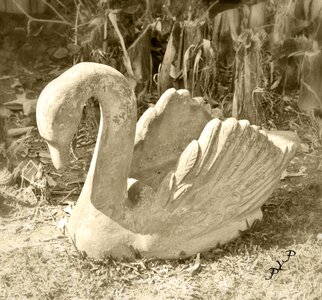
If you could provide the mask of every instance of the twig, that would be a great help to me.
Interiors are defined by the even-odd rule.
[[[112,11],[108,13],[109,20],[110,20],[119,39],[123,52],[123,54],[124,64],[130,77],[133,78],[134,78],[134,74],[132,68],[130,58],[126,48],[124,40],[122,35],[118,27],[116,16],[116,13]]]
[[[63,191],[54,190],[50,192],[52,193],[50,194],[55,195],[64,195],[69,193],[71,192]],[[79,192],[72,191],[71,195],[72,194],[73,195],[79,195]]]
[[[34,216],[34,214],[31,214],[23,216],[12,218],[3,218],[2,216],[1,221],[8,222],[12,222],[28,218],[32,216]]]
[[[151,17],[152,15],[151,0],[145,0],[146,4],[146,8],[145,13],[146,16]]]
[[[74,25],[66,21],[54,20],[45,19],[41,19],[35,18],[29,15],[16,1],[17,0],[13,0],[16,5],[21,12],[25,15],[31,20],[35,22],[53,23],[62,24],[68,25],[72,27]]]
[[[36,207],[38,208],[36,208],[32,219],[33,219],[34,224],[35,222],[35,220],[37,216],[39,210],[39,206]]]
[[[56,1],[57,3],[62,6],[65,10],[66,12],[66,7],[65,6],[61,1],[57,0]]]
[[[80,3],[77,3],[77,0],[74,0],[74,1],[76,8],[75,26],[75,39],[74,44],[77,45],[78,41],[78,23],[79,15],[80,7]]]
[[[78,187],[76,187],[70,191],[65,197],[61,199],[58,203],[59,204],[63,203],[74,191],[78,189]]]
[[[308,84],[303,80],[302,79],[302,83],[308,91],[312,94],[314,98],[317,102],[318,104],[321,101],[320,98],[310,85]]]
[[[67,227],[65,225],[64,229],[65,227],[65,231],[70,239],[72,243],[72,244],[80,257],[84,260],[86,258],[86,254],[85,253],[87,252],[83,252],[78,249],[76,243],[76,238],[74,234],[74,239],[71,235]]]
[[[107,52],[107,44],[108,28],[108,22],[106,17],[105,16],[104,27],[104,33],[103,48],[104,52]]]
[[[66,185],[69,185],[67,186],[74,184],[80,184],[84,183],[84,180],[82,179],[78,179],[80,180],[70,181],[72,182],[67,182]]]
[[[68,23],[68,22],[55,8],[49,3],[45,0],[40,0],[46,5],[55,12],[56,15],[63,21]]]

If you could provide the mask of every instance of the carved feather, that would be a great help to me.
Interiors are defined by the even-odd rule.
[[[175,173],[176,181],[177,184],[180,185],[183,179],[184,179],[194,166],[196,162],[199,152],[199,143],[195,140],[193,140],[187,147],[183,152],[179,159]]]
[[[191,157],[191,149],[197,149],[195,141],[188,145],[181,158],[175,171],[177,180],[171,193],[173,200],[181,200],[168,202],[168,209],[173,211],[173,215],[183,211],[188,211],[192,214],[180,214],[180,222],[188,224],[194,221],[190,218],[195,212],[199,211],[204,224],[213,229],[223,225],[224,220],[234,222],[229,218],[238,218],[246,215],[255,209],[259,209],[279,181],[279,174],[285,167],[294,153],[288,153],[288,146],[283,150],[268,139],[267,134],[262,134],[257,126],[251,126],[248,121],[231,119],[222,122],[215,118],[206,125],[198,140],[200,150],[197,159]],[[271,138],[276,138],[272,134]]]

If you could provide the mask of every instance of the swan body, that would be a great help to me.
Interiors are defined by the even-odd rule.
[[[92,160],[83,189],[69,221],[68,230],[78,249],[93,257],[108,255],[115,257],[131,257],[136,250],[145,257],[174,258],[189,256],[228,241],[235,237],[256,219],[262,219],[261,207],[278,184],[281,174],[295,154],[297,141],[295,135],[290,133],[262,131],[245,120],[238,121],[232,118],[222,121],[212,118],[199,100],[190,97],[187,91],[170,89],[163,94],[155,107],[148,109],[136,123],[136,101],[133,92],[124,76],[113,68],[95,63],[81,63],[74,66],[47,85],[40,95],[37,105],[37,123],[40,134],[47,142],[55,167],[60,168],[68,162],[70,143],[79,123],[85,101],[93,96],[100,100],[101,118],[97,141]]]

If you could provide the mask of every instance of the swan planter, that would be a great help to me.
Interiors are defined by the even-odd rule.
[[[70,235],[79,250],[97,258],[107,255],[119,258],[132,256],[137,251],[144,257],[169,258],[186,257],[226,242],[237,236],[257,219],[262,219],[261,206],[279,183],[281,174],[295,154],[296,144],[295,134],[282,132],[265,133],[245,120],[238,121],[232,118],[222,121],[213,119],[198,99],[191,98],[188,91],[170,89],[165,92],[154,107],[147,110],[137,122],[136,99],[128,82],[122,74],[109,66],[93,63],[79,63],[45,86],[39,98],[37,106],[37,122],[40,134],[46,140],[55,167],[60,168],[68,163],[70,142],[78,127],[85,102],[92,96],[97,98],[100,104],[101,118],[97,140],[92,160],[82,192],[69,220],[68,229]]]

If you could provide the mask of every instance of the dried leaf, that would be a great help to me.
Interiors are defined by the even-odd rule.
[[[50,159],[51,158],[50,153],[49,153],[45,151],[41,151],[38,153],[39,157],[43,158],[47,158]]]
[[[191,90],[188,82],[188,78],[189,64],[190,50],[193,48],[195,48],[195,45],[190,45],[186,51],[185,52],[183,59],[183,72],[184,88],[190,90]]]
[[[23,103],[23,112],[25,116],[28,116],[36,112],[37,99],[32,99],[34,100],[29,100]]]
[[[322,171],[322,160],[319,164],[318,168],[317,169],[317,170]]]
[[[47,174],[45,174],[45,176],[47,180],[48,185],[51,187],[55,187],[57,184],[55,180],[50,176]]]
[[[301,143],[300,146],[301,152],[304,153],[309,153],[310,149],[310,146],[309,145],[305,143]]]
[[[37,99],[29,99],[26,97],[26,93],[22,93],[24,94],[18,94],[16,100],[13,100],[4,104],[6,108],[7,108],[13,111],[23,110],[25,116],[26,115],[27,116],[36,111],[36,109]]]
[[[0,116],[4,117],[8,117],[10,116],[12,112],[7,108],[1,104],[0,105]]]
[[[70,215],[72,211],[72,207],[73,206],[70,205],[66,206],[63,210],[65,213]]]
[[[200,261],[200,253],[198,253],[195,260],[193,265],[183,271],[191,273],[193,275],[194,275],[199,271],[200,271],[201,266]]]
[[[178,73],[174,65],[176,55],[178,55],[178,45],[177,41],[181,40],[180,39],[181,31],[181,26],[179,22],[176,22],[173,27],[171,34],[168,41],[166,49],[161,66],[158,78],[158,92],[160,96],[164,92],[169,88],[173,86],[172,78],[177,78]]]
[[[287,170],[284,170],[281,175],[280,180],[284,180],[287,176],[288,178],[288,174]]]
[[[53,75],[53,76],[57,77],[67,70],[67,68],[60,69],[62,68],[59,67],[57,67],[48,72],[49,75]]]
[[[54,52],[53,56],[57,59],[62,59],[67,57],[69,53],[69,51],[65,48],[61,47],[59,48]]]
[[[201,58],[202,52],[202,51],[203,50],[199,49],[195,58],[194,63],[193,69],[192,84],[192,89],[191,87],[192,92],[192,96],[194,96],[195,82],[198,81],[199,66],[199,62]]]
[[[34,127],[35,126],[27,126],[29,127],[17,128],[9,129],[8,132],[8,136],[17,136],[22,135],[31,131]]]
[[[290,177],[296,177],[305,176],[307,175],[306,170],[307,172],[307,167],[305,166],[301,166],[298,172],[289,172],[288,175]]]
[[[211,41],[207,39],[203,39],[203,44],[202,42],[203,49],[203,53],[206,58],[206,62],[207,62],[212,58],[212,54],[213,54],[211,50],[212,49],[211,46]]]
[[[182,71],[180,70],[178,71],[180,72],[178,72],[176,67],[172,64],[170,66],[169,76],[174,80],[176,80],[182,75]]]
[[[123,52],[123,58],[124,64],[126,68],[127,72],[131,78],[134,78],[134,74],[132,68],[130,59],[128,53],[126,49],[124,40],[122,35],[118,27],[116,15],[114,12],[110,12],[108,15],[109,19],[110,20],[119,39]]]
[[[66,228],[67,222],[66,218],[63,218],[61,219],[57,222],[57,228],[61,230],[64,230],[65,226]]]
[[[272,85],[270,89],[272,90],[277,88],[279,85],[282,77],[280,76]]]
[[[320,101],[320,99],[318,95],[310,85],[308,84],[303,80],[302,79],[302,83],[305,88],[311,93],[317,102],[318,104]]]
[[[80,50],[81,48],[82,47],[76,44],[71,43],[67,45],[67,48],[69,52],[69,55],[74,55],[78,53]]]
[[[3,105],[4,105],[9,109],[13,111],[15,111],[22,110],[23,108],[23,104],[24,100],[20,99],[18,100],[13,100],[9,102],[4,103]]]

